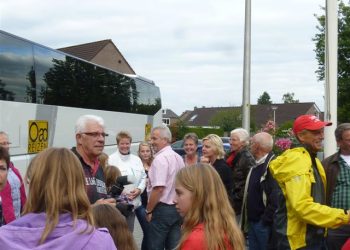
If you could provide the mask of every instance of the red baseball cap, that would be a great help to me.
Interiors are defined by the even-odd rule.
[[[318,130],[325,127],[325,126],[329,126],[333,124],[332,123],[319,120],[315,115],[302,115],[298,117],[297,117],[293,125],[293,130],[294,134],[296,134],[303,130]]]

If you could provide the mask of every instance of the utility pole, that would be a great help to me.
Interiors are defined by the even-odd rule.
[[[251,0],[246,0],[245,5],[245,19],[244,42],[244,57],[243,80],[243,88],[242,111],[243,117],[242,122],[242,127],[248,131],[249,134],[250,130],[250,91],[251,59]]]
[[[326,0],[326,12],[325,47],[325,99],[324,116],[324,120],[333,122],[332,126],[326,127],[324,133],[325,131],[324,150],[324,157],[327,157],[336,152],[336,143],[334,135],[335,128],[337,127],[337,75],[338,71],[337,67],[338,43],[338,15],[337,4],[338,4],[336,0]]]

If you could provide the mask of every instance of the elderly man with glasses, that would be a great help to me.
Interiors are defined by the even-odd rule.
[[[106,134],[104,130],[104,121],[101,117],[92,115],[84,115],[79,117],[75,126],[76,146],[71,149],[78,157],[82,165],[84,171],[86,182],[87,194],[91,204],[98,203],[115,203],[115,199],[111,198],[107,199],[107,192],[105,183],[105,179],[102,167],[99,162],[98,158],[104,148]]]

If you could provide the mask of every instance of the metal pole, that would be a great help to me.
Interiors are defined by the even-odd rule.
[[[325,98],[324,119],[333,122],[332,126],[325,128],[324,153],[324,158],[336,152],[336,143],[334,135],[334,131],[337,125],[337,60],[338,50],[337,52],[338,44],[338,23],[337,0],[326,0],[326,18],[325,41],[325,74],[326,78],[325,83]]]
[[[273,115],[274,129],[274,133],[273,137],[275,140],[276,125],[276,111],[278,107],[279,106],[271,106],[271,108],[273,111]]]
[[[251,71],[250,73],[251,61],[251,0],[246,0],[245,9],[245,21],[244,44],[244,57],[243,80],[243,89],[242,112],[243,116],[242,123],[242,127],[248,131],[249,133],[250,131],[250,77]]]

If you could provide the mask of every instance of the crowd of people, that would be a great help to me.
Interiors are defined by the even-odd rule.
[[[172,134],[166,125],[154,127],[151,132],[150,140],[139,144],[137,156],[131,153],[132,135],[127,131],[120,131],[116,136],[116,151],[110,155],[103,153],[106,135],[104,121],[100,116],[85,115],[78,118],[75,128],[76,145],[72,149],[60,148],[49,148],[36,155],[30,163],[23,181],[18,170],[10,160],[8,134],[0,131],[0,249],[105,249],[136,250],[137,245],[133,237],[135,218],[139,221],[143,234],[141,250],[162,250],[166,249],[195,250],[199,249],[218,250],[228,249],[241,250],[289,249],[316,250],[350,249],[350,123],[340,124],[335,131],[335,138],[340,150],[321,162],[316,155],[323,148],[324,128],[331,124],[311,115],[303,115],[294,120],[293,131],[299,144],[276,157],[273,152],[274,139],[267,132],[258,132],[252,136],[244,128],[236,128],[230,132],[231,152],[225,152],[221,138],[213,133],[202,138],[202,152],[197,151],[199,140],[195,132],[184,135],[184,157],[171,149]],[[25,184],[29,186],[26,194]]]

